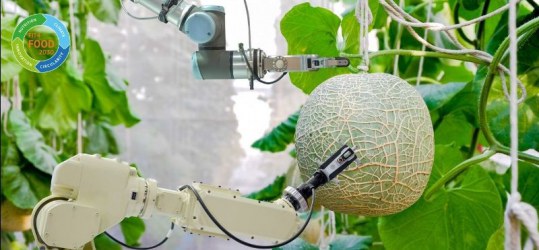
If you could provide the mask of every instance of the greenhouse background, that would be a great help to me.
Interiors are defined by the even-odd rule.
[[[271,87],[259,84],[251,91],[246,80],[217,80],[205,81],[195,80],[191,71],[191,55],[198,47],[183,34],[172,27],[155,21],[142,21],[134,20],[123,15],[117,27],[96,22],[90,27],[90,34],[102,43],[103,49],[111,55],[115,66],[130,82],[130,99],[133,109],[141,117],[141,122],[130,129],[119,128],[117,133],[122,150],[121,158],[136,163],[146,177],[155,178],[163,187],[172,188],[195,181],[199,181],[236,188],[245,194],[256,191],[272,183],[275,178],[287,170],[293,160],[287,153],[269,154],[251,148],[251,144],[298,109],[306,99],[306,95],[292,85],[287,78]],[[288,9],[301,1],[274,1],[254,2],[250,1],[253,47],[261,48],[268,54],[286,54],[286,43],[279,30],[279,21]],[[201,1],[201,3],[225,6],[227,27],[238,27],[227,29],[227,48],[234,49],[240,42],[247,43],[248,38],[245,12],[242,1]],[[180,230],[176,230],[175,237],[171,237],[168,244],[176,249],[244,249],[236,243],[196,236],[184,235]],[[142,246],[160,241],[168,228],[169,220],[165,218],[155,218],[147,224],[147,234],[142,237]],[[138,6],[132,8],[138,16],[150,15]]]

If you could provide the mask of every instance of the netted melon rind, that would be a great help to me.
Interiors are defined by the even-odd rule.
[[[434,154],[433,130],[428,109],[419,93],[405,81],[393,75],[379,73],[375,74],[350,74],[333,77],[316,88],[302,108],[296,130],[296,149],[301,176],[305,180],[315,172],[321,162],[345,143],[357,147],[355,151],[362,165],[354,163],[338,177],[339,184],[331,182],[315,191],[318,203],[337,212],[369,216],[376,216],[392,214],[401,211],[415,203],[422,193],[428,181],[432,166]]]

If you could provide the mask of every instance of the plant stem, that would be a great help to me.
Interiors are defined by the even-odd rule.
[[[481,162],[489,158],[496,153],[500,153],[509,154],[509,149],[496,140],[489,127],[486,115],[486,108],[489,94],[493,81],[494,77],[498,72],[498,65],[503,59],[506,51],[509,45],[509,40],[507,37],[500,45],[493,58],[492,62],[489,66],[486,78],[480,94],[479,115],[480,128],[491,148],[483,153],[462,162],[443,176],[425,192],[425,198],[428,202],[435,191],[436,191],[440,188],[473,165]],[[529,37],[526,33],[535,31],[539,26],[539,17],[537,17],[524,24],[517,29],[517,35],[519,36]],[[534,164],[539,164],[539,158],[519,151],[518,158]],[[528,39],[520,39],[519,44],[526,41]]]
[[[462,162],[448,172],[435,182],[425,193],[424,198],[428,201],[430,201],[432,195],[439,189],[447,183],[455,178],[460,174],[465,171],[470,167],[476,164],[484,161],[488,159],[497,152],[491,149],[488,149],[481,154],[473,157],[469,159]]]
[[[409,50],[381,50],[383,51],[378,51],[370,53],[368,57],[372,58],[380,56],[400,55],[411,56],[424,57],[445,58],[463,61],[471,62],[479,64],[483,64],[488,65],[488,63],[482,60],[472,56],[467,55],[455,54],[448,54],[440,52],[429,51]],[[340,55],[345,57],[354,58],[361,58],[362,56],[358,54],[353,54],[341,53]]]
[[[480,101],[478,110],[479,122],[480,128],[490,146],[499,148],[504,147],[501,143],[496,140],[489,127],[486,113],[488,97],[493,83],[494,77],[498,72],[498,66],[504,57],[506,51],[509,45],[509,38],[506,38],[500,45],[494,55],[492,62],[488,68],[488,72],[480,94]],[[517,35],[519,37],[528,32],[534,32],[539,26],[539,17],[537,17],[524,24],[517,29]],[[519,39],[519,45],[524,39]]]
[[[518,152],[518,159],[521,160],[534,164],[539,165],[539,157],[534,156],[523,152]],[[494,148],[492,149],[494,150],[498,153],[507,154],[505,155],[510,155],[510,148],[501,145]]]

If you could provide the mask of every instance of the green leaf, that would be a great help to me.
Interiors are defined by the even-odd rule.
[[[473,72],[468,69],[465,64],[462,63],[458,65],[454,66],[444,60],[442,60],[443,65],[441,68],[443,71],[443,76],[440,80],[440,82],[444,83],[457,82],[468,82],[474,79],[474,75]]]
[[[276,250],[318,250],[318,247],[315,246],[309,243],[301,238],[296,238],[296,239],[288,244],[281,247],[275,248],[272,249]]]
[[[92,89],[93,93],[95,107],[97,111],[109,117],[112,125],[123,124],[129,128],[141,120],[131,112],[127,97],[127,85],[123,80],[107,69],[105,56],[98,42],[90,39],[86,39],[83,54],[85,66],[83,76],[85,82]]]
[[[16,145],[13,141],[12,138],[8,137],[4,132],[4,128],[0,129],[1,133],[1,166],[15,165],[19,164],[20,161],[19,156],[19,152],[17,149]],[[5,116],[8,113],[4,113]],[[4,120],[3,116],[1,120]]]
[[[484,249],[491,234],[495,232],[502,223],[502,204],[494,184],[488,175],[483,169],[475,167],[469,170],[459,186],[445,190],[431,202],[427,202],[422,198],[410,208],[398,214],[382,218],[379,225],[380,233],[386,249],[414,249],[418,250],[425,249]]]
[[[88,122],[85,127],[86,135],[84,138],[84,152],[90,154],[99,154],[103,155],[112,154],[118,154],[119,152],[117,142],[111,127],[108,123],[104,122],[96,122]]]
[[[500,17],[500,20],[494,28],[493,33],[489,39],[486,47],[487,52],[493,55],[496,51],[501,43],[508,37],[508,12],[504,12]],[[531,20],[539,15],[539,11],[534,11],[534,12],[527,14],[523,16],[519,16],[517,19],[517,26],[519,27],[523,24]],[[531,50],[524,50],[518,49],[518,55],[519,57],[526,54],[531,55],[537,55],[539,52]],[[524,8],[519,8],[520,10]]]
[[[493,233],[488,242],[486,250],[504,250],[504,236],[505,232],[504,231],[504,227],[502,226],[494,233]]]
[[[372,237],[366,236],[349,235],[345,235],[337,234],[333,240],[329,244],[329,249],[334,250],[365,250],[369,249],[372,244]],[[319,247],[311,244],[301,238],[298,238],[290,243],[282,247],[274,248],[274,250],[318,250]]]
[[[101,234],[94,238],[94,242],[96,250],[122,250],[122,247],[107,236],[105,234]]]
[[[363,235],[367,235],[371,236],[372,240],[370,241],[380,241],[377,224],[378,226],[379,217],[367,217],[347,214],[337,213],[335,215],[336,232],[343,234]]]
[[[350,53],[357,53],[359,50],[359,42],[358,38],[359,34],[359,24],[355,16],[355,12],[350,12],[342,17],[341,30],[344,42],[344,46],[342,49],[343,52]]]
[[[39,0],[16,0],[17,5],[28,11],[28,14],[47,13],[49,13],[50,9],[49,1]]]
[[[252,193],[246,196],[248,198],[263,201],[271,201],[281,197],[283,191],[286,185],[286,180],[285,175],[282,175],[277,177],[272,184],[269,185],[257,192]]]
[[[38,127],[45,129],[53,129],[58,135],[62,135],[76,128],[77,117],[80,112],[91,110],[92,94],[90,90],[82,81],[77,71],[70,65],[66,64],[55,70],[48,73],[36,74],[43,91],[36,93],[36,105],[30,116],[33,121],[37,123]]]
[[[125,241],[126,244],[130,246],[139,246],[141,242],[139,242],[141,237],[144,233],[145,229],[145,225],[142,219],[141,219],[137,217],[128,217],[130,218],[125,218],[120,224],[122,233],[123,233]]]
[[[119,19],[119,14],[121,6],[119,1],[111,1],[89,0],[85,0],[86,5],[88,6],[92,14],[99,20],[103,22],[108,23],[117,24]]]
[[[6,197],[9,200],[17,207],[23,209],[31,209],[36,205],[38,201],[50,194],[49,190],[50,184],[50,176],[43,173],[30,166],[3,165],[1,171],[1,178],[2,192]]]
[[[36,241],[36,240],[33,234],[32,230],[27,230],[22,232],[24,240],[26,245],[28,245]]]
[[[289,155],[293,158],[297,158],[297,151],[295,147],[289,151]]]
[[[482,168],[474,166],[458,177],[441,190],[437,192],[430,202],[422,198],[411,207],[400,213],[380,218],[379,231],[385,248],[389,250],[396,249],[402,250],[411,249],[417,250],[428,249],[485,249],[490,236],[503,224],[503,210],[501,199],[491,178]],[[429,186],[443,174],[454,166],[453,158],[459,155],[458,148],[451,146],[438,146],[436,150],[435,163]]]
[[[483,4],[484,0],[459,0],[459,1],[464,8],[468,10],[473,10],[477,9]]]
[[[387,13],[384,8],[380,5],[379,0],[369,0],[369,7],[373,15],[373,22],[371,25],[373,30],[374,29],[380,29],[384,27],[387,23],[388,14]]]
[[[471,138],[473,134],[474,130],[474,126],[468,122],[465,114],[461,112],[455,112],[448,115],[444,116],[442,121],[435,130],[435,139],[436,143],[441,144],[446,144],[455,143],[459,146],[467,145],[471,142]]]
[[[480,93],[481,89],[487,74],[487,67],[481,65],[476,72],[474,80],[466,84],[464,88],[459,92],[447,103],[440,108],[440,115],[443,116],[453,112],[461,112],[465,115],[468,122],[474,125],[474,127],[478,127],[478,116],[477,118]]]
[[[535,209],[539,210],[539,194],[538,190],[539,176],[539,166],[527,162],[519,161],[518,166],[519,173],[518,182],[518,189],[521,195],[523,201],[535,207]],[[507,171],[507,173],[503,176],[503,180],[506,191],[509,192],[511,185],[511,171]]]
[[[26,159],[32,163],[37,168],[45,173],[52,174],[54,168],[58,163],[53,149],[45,143],[42,134],[31,126],[30,122],[24,113],[19,110],[11,110],[9,113],[9,120],[8,127],[10,132],[14,134],[16,143],[18,147]]]
[[[299,110],[288,117],[286,121],[284,121],[274,128],[267,134],[263,137],[254,142],[251,146],[254,148],[258,148],[262,151],[275,152],[280,152],[285,150],[289,144],[294,143],[294,136],[296,128],[297,121],[299,116]]]
[[[13,53],[11,43],[12,36],[16,26],[18,18],[17,16],[8,17],[2,17],[1,22],[1,77],[1,82],[7,81],[11,79],[19,73],[23,69],[20,65],[16,60]]]
[[[0,249],[10,249],[10,245],[12,241],[16,240],[14,235],[12,234],[14,233],[9,233],[2,231],[0,232],[0,236],[1,242]]]
[[[532,149],[539,150],[539,119],[529,106],[523,103],[518,110],[518,128],[519,150],[523,150]],[[506,100],[495,100],[488,105],[487,114],[489,125],[491,131],[498,141],[505,145],[510,145],[510,124],[509,105]]]
[[[340,18],[327,9],[317,7],[313,7],[308,3],[304,3],[295,6],[284,16],[280,23],[281,31],[288,44],[288,54],[316,54],[322,57],[334,57],[339,56],[340,52],[337,46],[337,35],[341,22]],[[338,68],[336,69],[321,69],[317,71],[298,73],[290,73],[290,78],[293,84],[304,92],[308,94],[322,82],[334,76],[352,72],[346,68]],[[350,15],[343,24],[342,32],[348,43],[343,46],[346,50],[343,52],[353,53],[357,53],[357,50],[351,50],[358,47],[352,43],[357,43],[357,39],[353,39],[353,34],[357,34],[359,27],[354,21]]]
[[[450,100],[459,92],[464,88],[466,84],[464,83],[454,82],[456,83],[449,83],[441,85],[439,84],[434,84],[422,85],[416,86],[416,88],[422,96],[426,104],[430,111],[434,111],[442,106]]]
[[[372,244],[372,237],[367,236],[347,235],[336,235],[335,239],[334,240],[330,242],[330,249],[335,250],[342,250],[346,249],[355,250],[368,250]]]
[[[429,181],[428,186],[433,185],[435,181],[439,179],[446,173],[456,166],[461,162],[465,160],[463,154],[459,151],[459,147],[454,143],[443,145],[438,143],[435,147],[435,153],[436,157],[435,157],[431,174]]]
[[[498,23],[502,22],[507,23],[507,19],[502,19],[502,15],[495,15],[485,20],[485,23],[483,39],[483,44],[482,49],[488,43],[496,30],[496,27]],[[504,0],[490,0],[490,3],[488,9],[488,13],[489,13],[498,9],[507,4],[508,3]],[[476,15],[480,17],[480,14]]]

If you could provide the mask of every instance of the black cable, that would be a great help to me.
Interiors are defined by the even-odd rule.
[[[117,243],[127,248],[131,249],[144,250],[153,249],[158,247],[165,243],[169,238],[167,235],[161,242],[149,247],[138,247],[130,246],[123,242],[115,238],[107,232],[105,231],[104,233],[111,239]],[[174,228],[174,223],[172,222],[171,225],[170,230],[171,232]]]
[[[462,28],[457,28],[457,31],[458,33],[464,41],[470,44],[475,46],[476,44],[476,42],[471,40],[467,36],[463,31]],[[460,4],[458,1],[455,6],[455,9],[453,13],[453,17],[455,24],[457,24],[458,25],[460,23],[459,18],[459,14]]]
[[[209,210],[198,193],[199,192],[189,185],[185,185],[179,188],[180,192],[181,191],[186,188],[192,191],[195,196],[203,209],[208,216],[217,227],[221,230],[229,237],[233,239],[239,243],[252,248],[264,249],[280,247],[289,243],[298,237],[304,230],[308,224],[310,220],[312,215],[315,196],[314,188],[312,188],[312,198],[310,207],[310,211],[307,219],[300,230],[293,236],[289,239],[281,243],[276,244],[272,245],[256,245],[242,240],[237,237],[224,228],[217,220]]]
[[[283,74],[276,79],[272,81],[267,82],[259,78],[257,74],[254,71],[247,57],[243,47],[243,43],[240,43],[239,46],[239,51],[240,53],[243,57],[246,62],[248,68],[250,72],[252,77],[259,82],[263,83],[264,84],[273,84],[281,80],[287,73],[288,72],[281,73]]]

